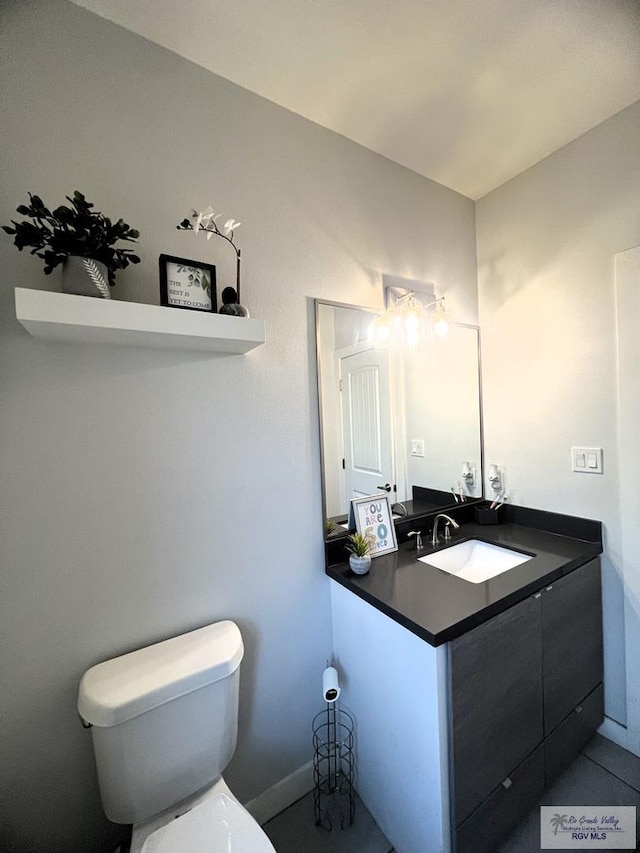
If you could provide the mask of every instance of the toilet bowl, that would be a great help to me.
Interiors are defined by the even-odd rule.
[[[130,853],[184,853],[188,851],[223,851],[227,853],[277,853],[259,825],[248,812],[237,800],[222,778],[209,789],[160,815],[133,828]]]
[[[101,798],[106,815],[114,822],[133,825],[131,853],[256,853],[276,853],[263,830],[232,794],[221,775],[235,751],[238,721],[239,670],[244,651],[240,630],[232,621],[219,622],[98,664],[86,672],[81,681],[78,698],[78,712],[92,735]]]

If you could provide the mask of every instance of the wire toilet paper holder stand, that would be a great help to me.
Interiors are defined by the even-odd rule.
[[[313,768],[314,784],[315,825],[331,831],[337,824],[341,830],[353,825],[355,814],[354,765],[354,721],[350,714],[338,707],[339,687],[337,671],[334,664],[328,664],[323,674],[323,697],[327,706],[314,717],[312,725],[314,753]]]

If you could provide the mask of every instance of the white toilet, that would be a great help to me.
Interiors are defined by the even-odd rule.
[[[235,750],[237,734],[239,669],[244,650],[240,631],[232,621],[223,621],[96,665],[84,674],[79,688],[78,709],[83,720],[91,726],[101,797],[106,815],[115,823],[134,824],[130,853],[219,853],[276,853],[260,826],[234,797],[221,776]]]

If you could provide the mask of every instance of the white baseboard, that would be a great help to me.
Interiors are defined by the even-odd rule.
[[[598,733],[620,746],[624,748],[628,748],[628,733],[626,727],[610,718],[605,716],[604,720],[598,731]]]
[[[313,778],[313,760],[304,765],[262,793],[245,804],[245,807],[258,823],[262,825],[311,791],[314,785]]]

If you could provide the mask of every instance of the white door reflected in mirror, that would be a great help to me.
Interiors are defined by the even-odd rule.
[[[339,358],[342,419],[342,445],[344,449],[344,473],[346,502],[358,497],[376,494],[389,490],[392,504],[394,499],[393,488],[395,484],[392,449],[393,441],[391,418],[389,372],[389,358],[386,350],[370,349]]]

